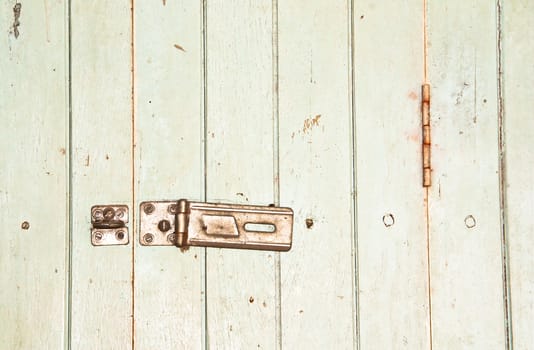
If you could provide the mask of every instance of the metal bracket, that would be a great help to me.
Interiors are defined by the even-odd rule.
[[[140,203],[140,243],[145,246],[165,246],[174,245],[183,249],[192,246],[248,249],[282,251],[287,251],[291,248],[293,219],[293,211],[289,208],[227,204],[219,204],[188,201],[184,199],[176,201],[152,201]]]
[[[126,245],[129,241],[128,229],[126,225],[128,222],[128,207],[125,205],[96,205],[91,208],[91,221],[92,225],[91,232],[91,242],[94,246],[117,245]]]

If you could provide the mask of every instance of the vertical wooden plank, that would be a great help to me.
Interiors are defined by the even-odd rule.
[[[418,0],[399,2],[358,1],[354,3],[354,28],[355,124],[356,150],[357,231],[359,292],[359,340],[361,349],[429,349],[429,321],[426,216],[421,171],[421,145],[420,88],[424,78],[423,15],[423,2]]]
[[[294,235],[292,251],[281,254],[281,282],[282,348],[295,349],[352,349],[357,341],[353,338],[355,296],[354,283],[351,203],[352,153],[350,100],[350,21],[348,2],[344,0],[335,1],[313,0],[315,1],[279,2],[279,9],[280,141],[280,193],[282,205],[294,207],[295,213]]]
[[[68,115],[67,74],[68,60],[66,4],[62,1],[31,3],[27,2],[3,1],[0,10],[0,25],[3,29],[0,44],[0,105],[2,123],[0,142],[0,249],[0,319],[2,323],[0,334],[1,347],[7,349],[63,349],[66,336],[66,288],[68,245],[68,193],[68,143]],[[14,12],[15,6],[20,6],[17,19]],[[15,33],[13,25],[18,20],[19,24]]]
[[[141,201],[186,198],[199,200],[203,197],[202,124],[202,74],[201,5],[197,2],[158,2],[136,1],[134,8],[135,14],[135,80],[136,102],[135,126],[136,138],[136,210]],[[190,349],[200,348],[202,343],[202,262],[205,250],[201,248],[191,248],[185,253],[174,247],[148,247],[139,245],[139,237],[135,234],[135,343],[137,349],[171,348]]]
[[[92,247],[90,240],[90,210],[92,205],[114,203],[128,205],[132,215],[132,160],[131,31],[130,0],[109,2],[96,2],[74,1],[71,6],[72,146],[72,309],[71,342],[73,348],[93,349],[104,348],[130,348],[132,343],[132,243],[126,246]],[[130,241],[132,240],[133,226],[130,221]]]
[[[230,2],[218,0],[207,2],[206,24],[207,87],[206,121],[207,125],[207,199],[254,204],[268,204],[273,202],[273,108],[272,99],[273,89],[272,58],[272,4],[270,0],[254,1],[241,0]],[[276,343],[275,254],[270,252],[207,249],[207,331],[209,347],[219,349],[260,348],[273,349]]]
[[[504,72],[503,86],[504,98],[504,125],[506,157],[506,204],[507,224],[506,229],[509,245],[510,280],[511,294],[513,345],[514,349],[531,349],[534,345],[534,334],[532,330],[534,323],[534,258],[531,251],[534,244],[532,214],[534,210],[534,159],[531,149],[534,138],[534,121],[531,114],[534,109],[534,52],[534,32],[531,27],[534,20],[534,3],[526,1],[506,1],[503,5],[502,50],[501,54]]]
[[[486,349],[503,348],[505,343],[501,253],[498,141],[496,7],[494,2],[467,2],[458,0],[445,2],[429,1],[427,13],[428,49],[428,79],[432,87],[431,102],[433,185],[429,193],[430,217],[431,294],[433,349],[469,348]]]

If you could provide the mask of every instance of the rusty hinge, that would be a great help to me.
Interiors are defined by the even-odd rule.
[[[423,168],[423,187],[431,187],[431,137],[430,114],[430,85],[425,83],[422,87],[422,146]]]
[[[176,201],[151,201],[140,203],[140,244],[147,246],[163,246],[174,245],[183,249],[192,246],[251,249],[263,250],[286,251],[291,248],[292,236],[293,212],[290,208],[228,204],[219,204],[189,201],[184,199]]]

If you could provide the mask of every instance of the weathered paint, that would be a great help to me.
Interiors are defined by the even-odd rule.
[[[129,0],[121,0],[107,3],[71,2],[71,76],[72,114],[71,137],[72,159],[71,170],[72,194],[72,275],[71,342],[72,348],[98,349],[103,348],[125,349],[132,344],[132,244],[125,246],[93,247],[90,240],[90,208],[96,204],[124,204],[130,207],[130,243],[135,231],[132,226],[135,214],[132,205],[132,137],[131,20]]]
[[[459,0],[445,2],[429,1],[427,10],[428,52],[428,80],[432,87],[431,107],[433,184],[429,193],[429,233],[432,340],[433,349],[458,349],[462,348],[493,349],[505,348],[500,221],[498,138],[496,5],[491,2],[470,3]]]
[[[0,8],[0,127],[0,317],[2,324],[0,330],[0,347],[7,349],[61,349],[66,339],[66,278],[68,274],[68,109],[68,98],[66,80],[68,69],[66,2],[60,1],[48,4],[41,2],[34,4],[25,3],[17,7],[14,1],[3,1]]]
[[[528,149],[533,135],[528,117],[532,107],[532,31],[527,31],[534,8],[521,0],[484,3],[407,1],[393,4],[368,1],[283,1],[131,2],[102,3],[46,1],[33,5],[8,0],[0,10],[0,23],[5,32],[0,41],[2,136],[0,140],[0,285],[1,343],[8,348],[208,348],[395,348],[422,349],[531,347],[534,318],[529,214],[532,210]],[[257,204],[275,203],[292,206],[296,215],[293,249],[287,253],[191,248],[187,253],[171,247],[145,247],[138,245],[137,212],[140,201],[183,198]],[[89,235],[91,205],[108,203],[127,204],[131,210],[129,246],[92,247]],[[428,192],[422,188],[421,84],[431,84],[432,184]]]

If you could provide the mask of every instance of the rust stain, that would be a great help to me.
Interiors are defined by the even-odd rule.
[[[305,133],[309,132],[313,127],[319,126],[319,121],[322,116],[319,114],[312,118],[308,118],[304,120],[303,129],[302,127],[302,132]]]
[[[418,96],[416,92],[413,91],[409,93],[408,96],[409,98],[413,100],[417,100],[418,98]]]
[[[181,46],[177,44],[174,44],[174,46],[175,48],[184,52],[186,52],[186,50]]]
[[[59,151],[62,155],[65,155],[66,153],[66,149],[64,148],[60,148]]]
[[[162,0],[163,4],[164,7],[166,4],[166,0]]]

